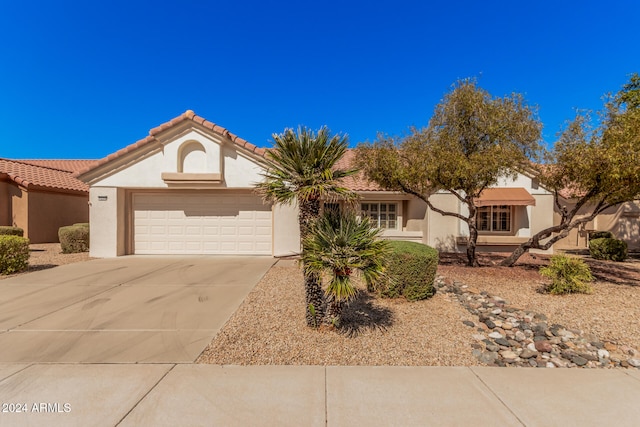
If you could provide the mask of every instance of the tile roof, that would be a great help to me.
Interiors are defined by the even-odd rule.
[[[37,166],[41,166],[53,169],[74,173],[91,166],[97,162],[97,160],[81,159],[19,159],[20,162]]]
[[[14,182],[19,185],[27,188],[27,190],[46,190],[62,192],[81,193],[87,194],[89,190],[88,185],[75,178],[73,172],[30,163],[33,161],[12,160],[0,158],[0,179],[9,180]]]
[[[358,171],[357,173],[342,180],[343,185],[353,191],[385,191],[384,189],[375,183],[366,179],[363,171]],[[336,168],[343,169],[349,169],[354,168],[355,156],[355,150],[348,150],[345,154],[336,164]]]
[[[76,172],[74,176],[79,176],[135,150],[148,144],[155,142],[157,135],[185,121],[190,120],[214,132],[231,140],[234,144],[262,157],[265,155],[265,149],[256,146],[230,132],[225,128],[209,121],[202,117],[197,115],[191,110],[187,110],[186,112],[177,117],[150,130],[148,136],[126,147],[99,160],[92,165],[86,167]]]

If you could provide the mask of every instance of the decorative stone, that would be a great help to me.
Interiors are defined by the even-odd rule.
[[[599,359],[603,359],[611,357],[610,356],[610,352],[605,349],[599,349],[597,352]]]
[[[500,338],[504,338],[504,335],[503,335],[498,332],[494,332],[496,331],[492,332],[488,335],[491,338],[496,339]]]
[[[496,344],[501,345],[499,346],[511,347],[511,345],[509,341],[504,338],[498,338],[496,339],[495,340]]]
[[[481,362],[490,365],[494,364],[495,362],[498,358],[499,357],[497,352],[488,351],[484,351],[478,358]]]
[[[533,351],[527,348],[526,348],[520,353],[519,357],[523,359],[529,359],[534,357],[538,355],[539,354],[537,351]]]
[[[505,330],[509,330],[513,329],[513,325],[512,324],[508,322],[504,322],[502,326],[503,329]]]
[[[640,367],[640,359],[633,358],[629,358],[628,360],[627,358],[627,363],[632,366],[637,368]]]
[[[605,342],[604,345],[604,349],[605,349],[611,352],[612,351],[616,351],[618,346],[610,342]]]
[[[471,321],[467,320],[463,320],[465,321],[461,322],[467,326],[471,327],[475,327],[475,323]]]
[[[571,361],[577,365],[578,366],[584,366],[588,361],[587,359],[577,355],[576,355],[571,358]]]
[[[489,319],[486,319],[483,323],[490,329],[494,329],[496,326],[496,325],[493,320]]]
[[[562,368],[567,367],[568,363],[568,362],[559,358],[555,357],[551,359],[550,362],[557,367]]]
[[[552,347],[550,342],[545,340],[543,341],[535,341],[535,349],[540,352],[550,352],[552,351]]]

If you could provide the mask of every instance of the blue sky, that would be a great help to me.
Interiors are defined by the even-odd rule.
[[[564,121],[573,117],[575,108],[599,109],[603,93],[617,91],[633,72],[640,72],[640,4],[637,0],[516,2],[510,1],[393,2],[333,0],[319,2],[210,1],[35,1],[2,3],[0,19],[0,158],[101,158],[148,135],[148,130],[190,109],[259,146],[270,146],[271,134],[302,124],[315,128],[326,124],[334,132],[348,133],[351,144],[374,139],[379,131],[393,135],[405,133],[409,126],[425,127],[435,106],[458,78],[477,77],[479,85],[497,97],[517,91],[540,110],[545,142],[552,142]]]

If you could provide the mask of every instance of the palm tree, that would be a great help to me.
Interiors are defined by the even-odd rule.
[[[331,281],[327,289],[328,304],[326,321],[338,327],[343,305],[355,296],[356,290],[352,283],[351,276],[355,271],[360,271],[368,287],[373,285],[381,276],[384,272],[385,257],[389,251],[387,241],[379,239],[380,229],[374,228],[368,217],[359,220],[353,211],[343,213],[327,212],[317,220],[311,232],[303,242],[303,253],[302,257],[306,272],[320,274],[327,271],[331,277]]]
[[[316,133],[301,125],[296,132],[292,129],[287,129],[281,134],[274,134],[274,147],[266,152],[267,169],[263,174],[265,180],[256,187],[266,201],[285,204],[297,202],[299,210],[299,222],[301,243],[309,233],[310,225],[319,216],[321,200],[332,201],[340,199],[355,200],[356,194],[340,185],[340,179],[354,174],[356,170],[335,169],[336,163],[346,152],[348,145],[348,137],[339,135],[332,136],[327,128],[323,127]],[[306,320],[308,326],[318,326],[324,317],[325,304],[318,274],[305,270],[304,280],[306,303]]]

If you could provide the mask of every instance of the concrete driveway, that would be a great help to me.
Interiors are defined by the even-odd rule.
[[[259,280],[276,261],[270,257],[252,257],[212,256],[190,257],[129,256],[112,259],[103,259],[62,266],[0,281],[0,362],[127,363],[192,363],[233,313]]]

